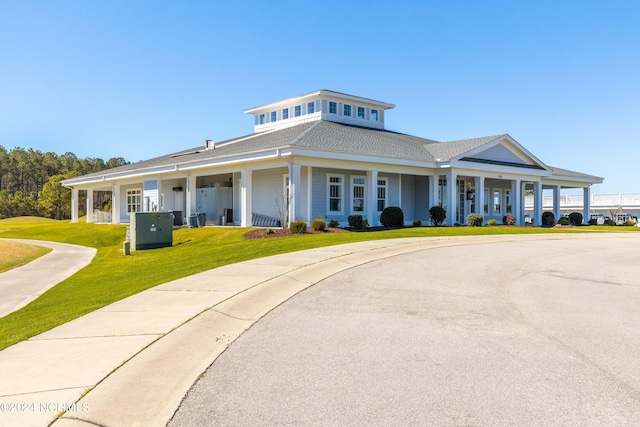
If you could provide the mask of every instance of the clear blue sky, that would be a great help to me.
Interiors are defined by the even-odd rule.
[[[320,89],[329,89],[397,104],[386,116],[387,129],[438,140],[451,140],[507,133],[547,164],[605,177],[605,183],[594,187],[593,192],[640,192],[638,165],[640,139],[640,0],[600,1],[491,1],[273,1],[56,1],[0,0],[0,145],[63,153],[69,151],[80,157],[120,157],[136,161],[200,145],[204,139],[223,140],[252,132],[252,119],[243,109]]]

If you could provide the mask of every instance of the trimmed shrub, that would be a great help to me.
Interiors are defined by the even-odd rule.
[[[589,226],[590,225],[597,225],[597,219],[595,218],[593,218],[588,221]]]
[[[564,225],[564,226],[572,224],[569,218],[570,217],[563,216],[558,220],[558,224],[560,225]]]
[[[516,220],[515,216],[511,215],[507,215],[502,218],[502,223],[505,225],[515,225],[516,221]]]
[[[362,215],[352,215],[348,216],[348,222],[350,227],[356,229],[360,229],[364,228]]]
[[[490,219],[487,221],[487,225],[490,226],[495,226],[497,223],[498,222],[494,219]]]
[[[554,212],[550,212],[546,211],[548,212],[543,212],[542,219],[542,225],[545,226],[551,226],[555,225],[555,217],[553,213]]]
[[[422,224],[421,220],[415,220],[412,225],[414,226],[412,227],[421,227],[422,225]]]
[[[483,219],[484,219],[482,214],[469,214],[466,219],[467,221],[467,226],[472,227],[479,227],[483,225]]]
[[[445,209],[440,206],[434,206],[429,209],[429,212],[430,218],[433,224],[437,226],[442,224],[444,221],[446,217],[446,213]]]
[[[627,219],[626,224],[628,226],[632,226],[636,225],[636,221],[632,218],[628,218],[630,219]]]
[[[401,207],[391,206],[385,208],[382,212],[380,218],[380,223],[385,227],[402,227],[404,224],[404,216]]]
[[[575,225],[582,225],[583,221],[583,216],[581,213],[577,212],[573,212],[568,215],[569,221],[570,219],[570,224]]]
[[[335,228],[339,227],[339,222],[336,220],[330,220],[328,224],[326,225],[330,228]]]
[[[292,221],[290,224],[289,228],[292,233],[297,234],[302,234],[306,233],[307,225],[305,221]]]
[[[324,219],[318,218],[319,219],[315,219],[312,221],[311,228],[316,231],[325,231],[326,225],[326,223]]]

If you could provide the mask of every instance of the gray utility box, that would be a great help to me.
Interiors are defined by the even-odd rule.
[[[130,234],[131,246],[131,250],[137,250],[158,248],[172,246],[173,240],[173,215],[169,212],[138,212],[131,216]]]

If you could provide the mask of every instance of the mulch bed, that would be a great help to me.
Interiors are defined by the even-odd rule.
[[[250,231],[244,234],[244,239],[257,239],[290,236],[294,234],[288,229],[276,228],[270,229],[258,229]],[[339,228],[328,228],[324,231],[316,231],[308,228],[306,234],[322,234],[341,233],[348,232],[350,231],[345,229]]]

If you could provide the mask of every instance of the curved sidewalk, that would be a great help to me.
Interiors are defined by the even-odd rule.
[[[299,292],[334,274],[372,261],[421,250],[452,246],[514,241],[556,239],[587,239],[591,237],[639,238],[632,234],[584,234],[570,235],[516,235],[398,239],[363,242],[308,250],[263,258],[226,266],[167,283],[115,303],[0,352],[0,402],[16,403],[14,407],[5,406],[0,413],[0,425],[47,425],[61,412],[66,412],[53,426],[76,426],[99,425],[120,426],[143,425],[155,426],[166,425],[195,381],[234,340],[269,311]]]
[[[97,251],[96,249],[77,245],[26,239],[12,239],[2,238],[1,240],[40,246],[51,248],[51,252],[27,264],[0,274],[0,318],[25,306],[53,286],[69,277],[90,263]]]

